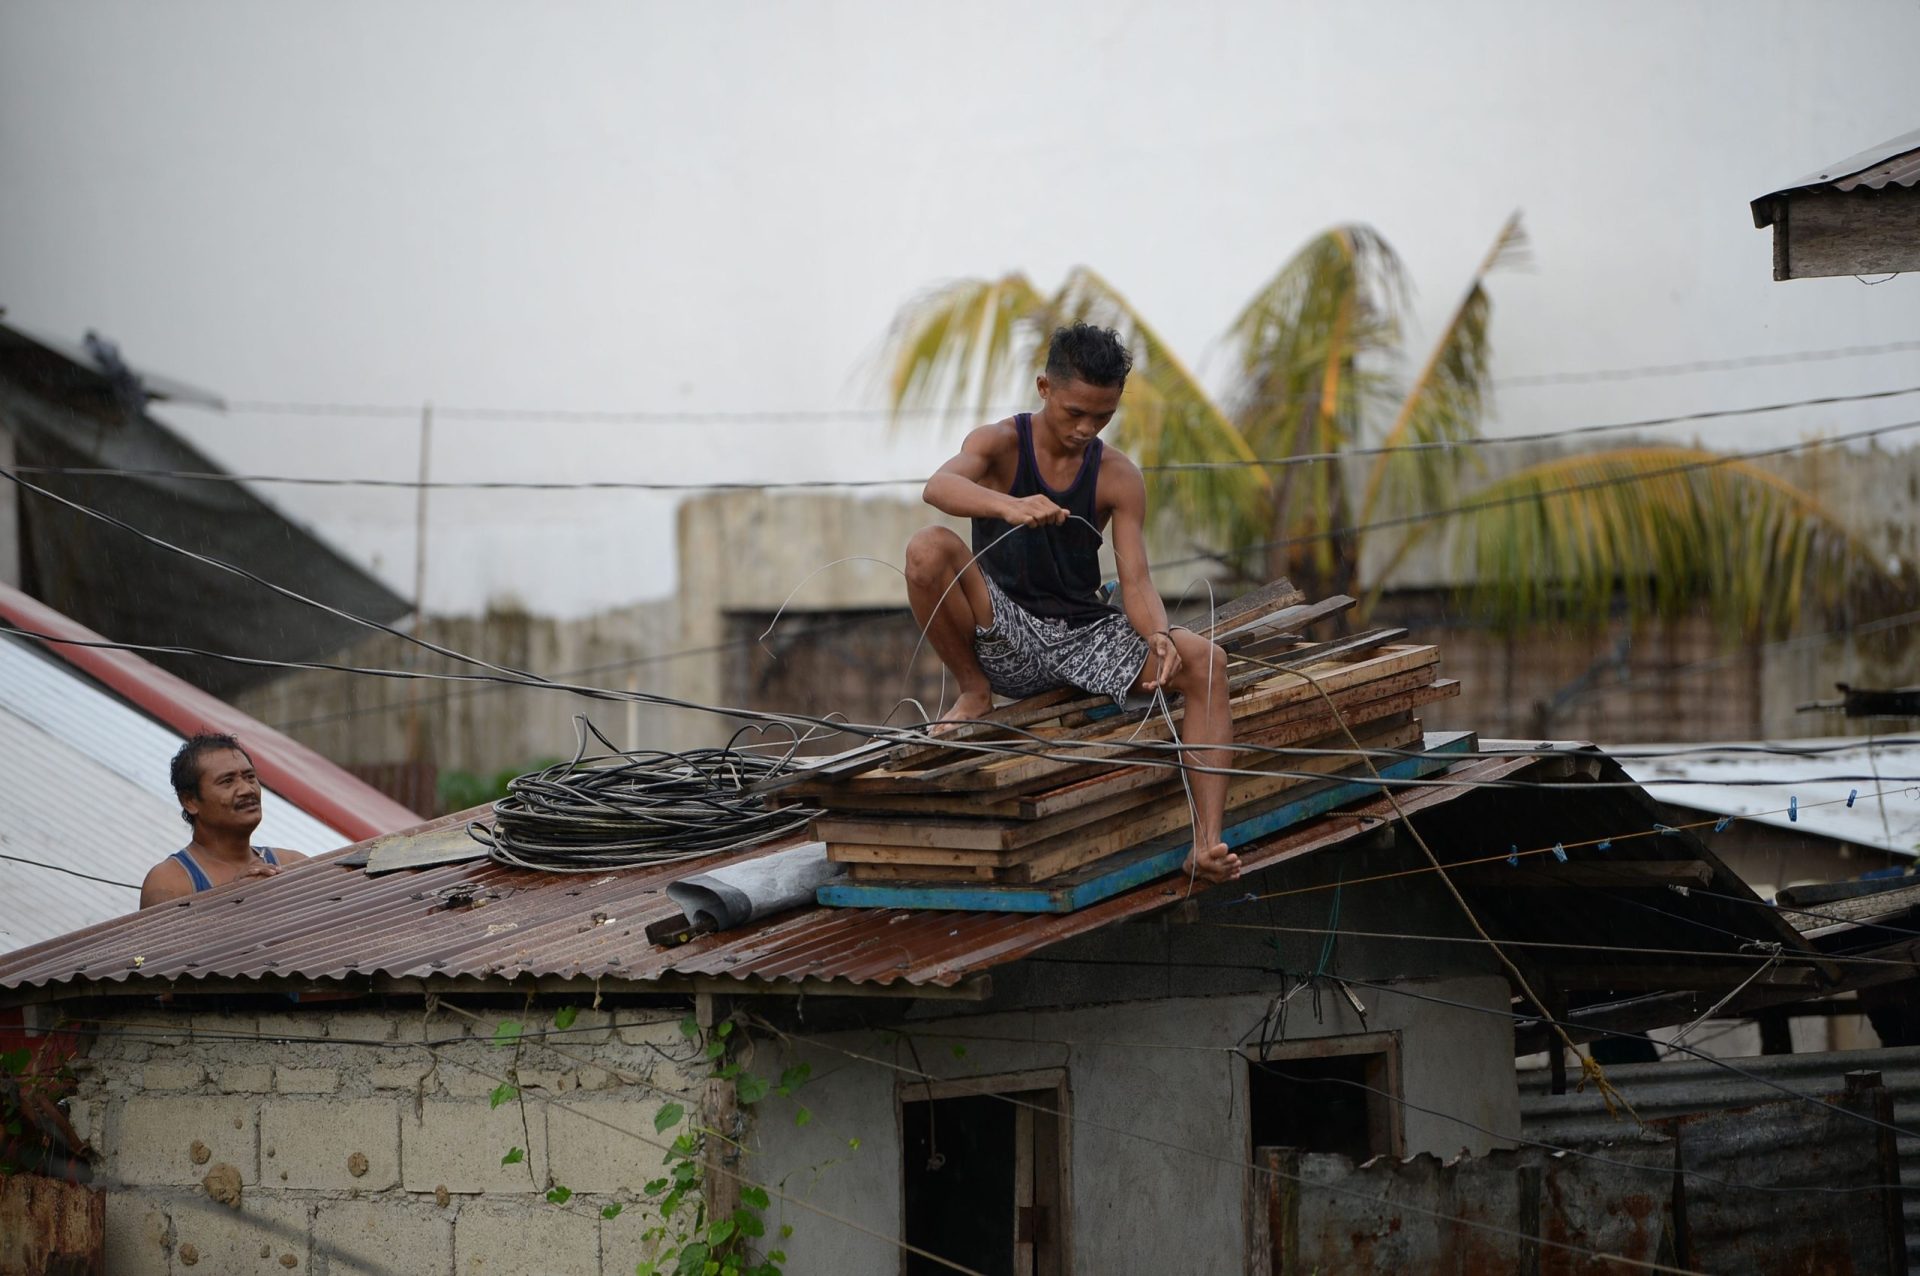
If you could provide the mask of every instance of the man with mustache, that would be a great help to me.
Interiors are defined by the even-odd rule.
[[[250,759],[232,735],[202,733],[187,740],[172,760],[171,777],[185,819],[193,830],[191,842],[162,861],[147,874],[141,890],[140,908],[146,908],[247,877],[267,877],[306,857],[295,851],[254,846],[249,838],[262,819],[262,787]]]

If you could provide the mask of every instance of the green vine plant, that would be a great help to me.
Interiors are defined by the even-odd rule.
[[[783,1276],[787,1256],[780,1247],[767,1245],[770,1195],[764,1188],[741,1180],[738,1206],[721,1218],[709,1213],[705,1188],[708,1140],[733,1141],[727,1133],[698,1125],[681,1102],[669,1100],[654,1115],[655,1134],[673,1136],[664,1156],[664,1173],[646,1184],[641,1192],[650,1222],[641,1236],[655,1256],[636,1265],[636,1276]],[[736,1022],[730,1019],[705,1032],[690,1015],[679,1024],[710,1081],[731,1083],[737,1105],[751,1109],[773,1097],[790,1099],[810,1080],[810,1066],[803,1061],[784,1068],[777,1081],[749,1070],[731,1054],[746,1033],[735,1036]],[[515,1051],[505,1080],[491,1092],[490,1107],[497,1108],[508,1101],[520,1101],[525,1131],[524,1098],[517,1083],[523,1027],[509,1019],[495,1026],[493,1046]],[[550,1181],[545,1199],[556,1206],[568,1207],[575,1193],[567,1186]],[[564,1006],[554,1015],[554,1029],[564,1032],[574,1024],[578,1007]],[[502,1165],[528,1164],[526,1147],[515,1145],[502,1156]],[[626,1203],[614,1202],[598,1208],[599,1218],[610,1221],[626,1213]],[[796,1100],[791,1115],[797,1127],[812,1122],[812,1111]],[[777,1240],[783,1242],[793,1234],[792,1225],[782,1222],[777,1229]],[[860,1140],[848,1139],[849,1147],[857,1152]]]

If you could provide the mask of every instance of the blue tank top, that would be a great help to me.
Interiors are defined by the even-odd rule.
[[[1065,492],[1050,488],[1041,475],[1033,444],[1031,415],[1023,412],[1014,418],[1019,441],[1019,459],[1009,494],[1017,498],[1040,494],[1077,517],[1057,526],[1017,528],[1001,519],[976,518],[971,521],[972,548],[982,569],[1011,601],[1030,614],[1081,626],[1119,611],[1099,598],[1103,582],[1098,556],[1104,538],[1097,531],[1097,486],[1104,446],[1097,438],[1087,446],[1079,472]]]
[[[195,893],[203,892],[213,888],[213,884],[194,859],[187,848],[183,847],[172,854],[171,858],[180,863],[187,872]],[[253,850],[270,866],[279,867],[278,862],[273,849],[265,847],[254,847]]]

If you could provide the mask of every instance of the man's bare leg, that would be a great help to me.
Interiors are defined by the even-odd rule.
[[[927,527],[913,535],[906,548],[906,573],[910,609],[930,644],[959,685],[959,699],[941,715],[945,725],[933,728],[936,734],[953,729],[953,723],[982,716],[992,708],[992,692],[972,648],[975,629],[991,627],[992,605],[978,568],[970,563],[973,554],[957,534],[944,527]]]
[[[1218,645],[1189,631],[1177,628],[1171,635],[1183,662],[1181,670],[1169,680],[1169,688],[1184,697],[1184,714],[1180,730],[1183,760],[1197,766],[1219,768],[1231,766],[1233,733],[1225,653]],[[1210,882],[1231,881],[1240,875],[1240,860],[1221,839],[1229,776],[1202,771],[1188,771],[1187,776],[1194,807],[1193,848],[1183,869]]]

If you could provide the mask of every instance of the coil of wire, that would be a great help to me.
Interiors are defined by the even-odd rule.
[[[619,750],[585,719],[576,719],[581,743],[573,759],[514,779],[505,796],[493,804],[491,820],[471,822],[468,833],[487,848],[494,861],[541,871],[583,873],[686,862],[755,845],[803,828],[819,811],[803,806],[770,808],[753,788],[787,770],[794,754],[769,757],[728,746],[685,751]],[[610,751],[590,758],[585,753],[589,732]]]

